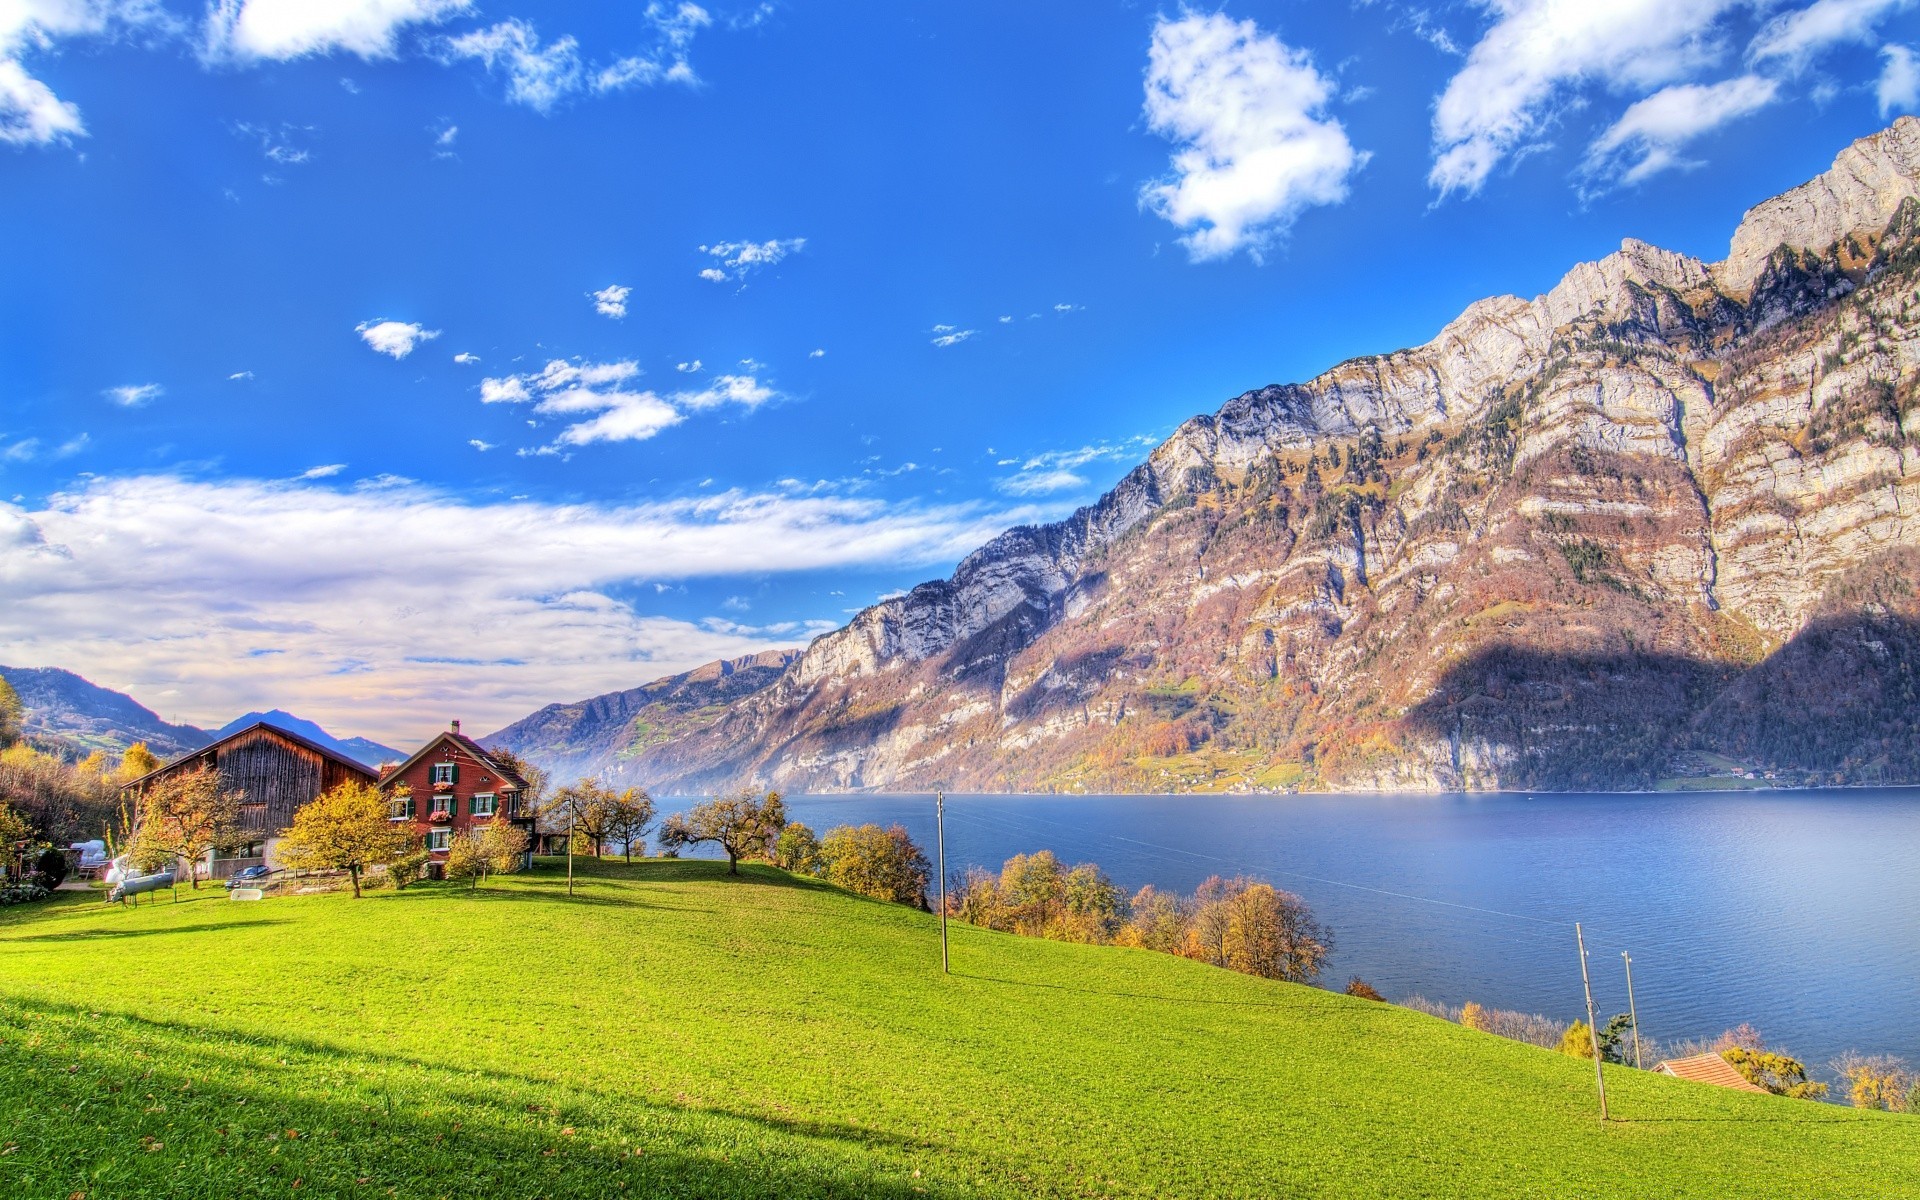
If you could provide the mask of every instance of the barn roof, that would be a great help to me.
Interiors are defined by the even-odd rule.
[[[1764,1089],[1752,1083],[1718,1053],[1707,1053],[1660,1062],[1654,1070],[1679,1078],[1733,1089],[1766,1094]]]
[[[223,746],[258,730],[264,729],[276,736],[328,759],[371,782],[377,782],[378,774],[366,765],[331,748],[261,719],[214,741],[207,745],[176,758],[153,771],[124,784],[123,788],[137,787],[201,757],[216,753]]]
[[[530,787],[529,783],[510,767],[502,763],[473,739],[457,732],[442,731],[430,739],[404,761],[381,773],[382,782],[396,778],[410,768],[443,742],[451,742],[464,753],[499,776],[507,787],[525,790]]]

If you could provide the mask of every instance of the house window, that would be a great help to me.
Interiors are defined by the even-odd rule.
[[[410,795],[405,797],[391,797],[388,803],[390,820],[412,820],[415,815],[415,801]]]
[[[445,851],[449,849],[451,834],[451,830],[441,829],[436,829],[428,832],[426,840],[426,850],[431,851]]]
[[[455,782],[455,764],[451,762],[433,763],[432,768],[431,783],[436,784],[451,784]]]
[[[472,816],[478,818],[495,816],[497,809],[497,801],[494,793],[478,793],[472,797],[470,805],[470,812]]]

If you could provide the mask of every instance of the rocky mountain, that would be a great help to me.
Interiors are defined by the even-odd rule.
[[[212,738],[223,737],[257,723],[263,722],[293,733],[331,749],[347,757],[371,767],[377,766],[384,762],[399,762],[408,757],[405,753],[363,737],[337,738],[316,723],[279,709],[264,711],[252,711],[234,719],[213,734]]]
[[[773,683],[801,655],[799,650],[782,650],[715,662],[629,690],[605,694],[574,703],[550,705],[481,740],[485,746],[504,745],[550,771],[557,781],[593,776],[611,782],[638,782],[633,768],[637,758],[673,739],[697,732],[719,718],[732,703],[745,699]]]
[[[194,726],[170,724],[128,695],[103,688],[70,671],[54,668],[23,668],[0,666],[0,673],[19,695],[25,708],[24,733],[35,742],[72,747],[83,755],[97,749],[116,757],[135,742],[144,741],[155,754],[166,759],[206,745],[214,736]]]
[[[1576,266],[1545,296],[1482,299],[1421,347],[1348,361],[1305,383],[1264,387],[1187,422],[1107,495],[1059,524],[1010,530],[964,560],[953,575],[874,606],[811,645],[776,681],[673,735],[632,744],[623,771],[662,790],[696,792],[752,783],[801,790],[920,788],[1147,790],[1228,786],[1410,789],[1640,787],[1711,764],[1802,780],[1920,780],[1920,199],[1920,122],[1909,117],[1843,151],[1825,175],[1748,211],[1723,262],[1707,263],[1630,239],[1605,259]]]

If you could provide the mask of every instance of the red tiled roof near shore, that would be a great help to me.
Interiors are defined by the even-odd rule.
[[[1765,1090],[1751,1082],[1718,1053],[1708,1053],[1660,1062],[1654,1070],[1682,1079],[1745,1091],[1766,1094]]]

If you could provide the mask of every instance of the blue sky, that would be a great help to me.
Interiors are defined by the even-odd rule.
[[[69,667],[197,723],[278,704],[348,732],[403,742],[455,715],[489,729],[544,703],[633,684],[725,654],[803,642],[881,595],[939,574],[1000,527],[1062,514],[1098,495],[1182,420],[1258,385],[1305,378],[1346,357],[1423,342],[1476,297],[1535,293],[1628,235],[1715,260],[1745,207],[1822,171],[1842,146],[1920,104],[1920,16],[1891,0],[1237,4],[1204,10],[1122,3],[573,4],[446,0],[17,0],[0,9],[0,466],[0,662]]]

